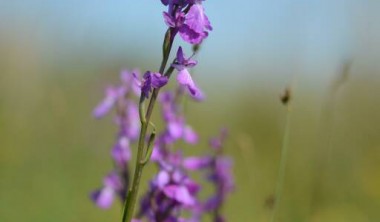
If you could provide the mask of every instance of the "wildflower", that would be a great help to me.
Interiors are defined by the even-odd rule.
[[[104,100],[100,103],[98,105],[94,110],[93,112],[93,116],[96,118],[101,118],[107,114],[114,106],[116,102],[120,95],[120,92],[118,88],[112,87],[108,87],[105,92],[105,96]]]
[[[107,114],[111,109],[115,107],[120,98],[126,97],[124,96],[128,94],[131,90],[132,91],[136,94],[134,95],[139,95],[140,91],[136,86],[133,81],[133,75],[138,75],[139,71],[138,70],[134,70],[132,75],[130,71],[126,70],[123,70],[120,75],[123,84],[115,87],[111,86],[105,89],[105,97],[96,107],[93,111],[92,115],[96,118],[101,118]]]
[[[197,3],[192,5],[186,16],[184,23],[180,28],[179,33],[183,40],[191,44],[200,44],[208,35],[208,31],[211,31],[212,29],[211,23],[210,23],[208,18],[205,13],[201,1],[197,1]]]
[[[178,83],[184,87],[186,87],[191,96],[196,100],[200,100],[204,99],[204,96],[202,92],[196,85],[187,69],[188,68],[194,67],[197,63],[196,61],[191,59],[191,58],[186,59],[181,46],[178,50],[177,52],[176,61],[171,65],[178,70],[177,79]]]
[[[204,39],[208,37],[208,31],[212,30],[211,24],[203,8],[202,1],[198,0],[192,1],[162,1],[164,5],[168,5],[169,7],[168,12],[164,12],[163,15],[165,23],[170,27],[174,29],[175,33],[179,32],[179,34],[184,41],[194,45],[196,44],[200,44]],[[189,6],[186,9],[182,11],[187,5]],[[174,5],[176,5],[176,11],[175,9]]]
[[[117,136],[116,142],[111,151],[111,155],[115,164],[115,169],[103,179],[103,188],[100,189],[92,193],[92,199],[98,206],[105,209],[110,207],[113,202],[116,194],[122,202],[124,201],[127,188],[129,181],[129,172],[128,163],[131,158],[130,144],[136,141],[139,135],[140,128],[140,124],[138,116],[138,108],[136,103],[130,97],[134,95],[140,94],[140,88],[138,88],[134,81],[134,76],[139,74],[137,70],[131,72],[127,70],[123,70],[120,75],[121,83],[117,87],[107,88],[106,97],[94,110],[95,117],[100,118],[109,112],[112,108],[116,108],[116,113],[115,122],[119,128],[119,132]]]
[[[178,114],[179,110],[175,103],[173,94],[169,92],[164,92],[160,98],[160,101],[162,105],[162,111],[163,117],[167,124],[166,131],[164,135],[162,135],[163,139],[167,141],[165,142],[171,143],[179,139],[183,139],[186,142],[190,144],[196,144],[198,141],[198,134],[194,131],[192,127],[186,124],[185,119],[183,115]]]
[[[175,212],[185,209],[190,209],[196,206],[198,201],[196,196],[200,188],[200,186],[193,181],[182,171],[176,166],[166,162],[166,164],[162,164],[159,172],[155,178],[151,181],[149,190],[141,203],[141,210],[140,215],[144,215],[151,219],[150,221],[186,221],[183,219],[176,219]]]
[[[127,162],[131,159],[130,143],[127,137],[120,137],[113,149],[112,150],[111,154],[115,162],[120,168],[124,168],[127,166]]]
[[[93,200],[99,207],[104,209],[109,208],[112,204],[114,200],[115,195],[118,195],[123,198],[124,194],[123,184],[120,178],[115,171],[110,173],[104,179],[103,183],[104,187],[100,189],[93,192],[91,196]]]
[[[130,141],[134,141],[137,140],[138,136],[139,136],[140,126],[138,110],[138,106],[134,101],[127,99],[123,101],[124,107],[121,108],[123,109],[116,118],[116,122],[119,126],[120,128],[120,132],[119,134],[123,135],[129,139]]]
[[[222,155],[222,150],[223,142],[226,136],[227,132],[225,129],[222,129],[219,136],[211,139],[209,144],[214,151],[214,155],[209,155],[197,157],[188,157],[183,160],[183,167],[187,169],[192,171],[203,170],[207,170],[206,179],[211,182],[215,188],[215,193],[205,201],[202,206],[203,213],[213,212],[214,218],[213,222],[221,222],[225,221],[223,217],[220,213],[220,209],[224,203],[226,196],[234,190],[234,186],[232,174],[231,170],[232,168],[232,163],[231,159],[227,157]]]
[[[156,88],[160,88],[168,83],[168,79],[166,76],[162,76],[160,73],[156,73],[148,71],[144,74],[142,81],[139,81],[137,76],[135,74],[134,76],[136,80],[137,83],[141,89],[143,95],[146,99],[149,98],[149,95],[153,88],[158,89]]]
[[[184,167],[189,170],[198,170],[208,168],[211,166],[212,162],[212,157],[205,156],[203,157],[188,157],[184,159],[183,164]]]
[[[222,155],[222,145],[227,133],[225,129],[222,129],[219,137],[214,138],[210,140],[210,145],[215,151],[215,155],[214,155],[210,169],[210,172],[207,177],[209,181],[213,183],[215,187],[215,194],[206,201],[205,206],[206,210],[215,212],[214,219],[215,222],[221,222],[225,221],[219,210],[222,206],[224,202],[227,195],[232,192],[234,188],[234,184],[232,174],[232,160],[228,157]]]

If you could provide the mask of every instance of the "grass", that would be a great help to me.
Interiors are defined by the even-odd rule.
[[[120,221],[121,207],[117,206],[109,211],[100,211],[88,199],[89,192],[101,184],[101,178],[111,167],[111,161],[107,158],[115,130],[108,119],[97,121],[90,118],[91,109],[102,96],[100,90],[108,78],[102,76],[81,74],[77,72],[63,75],[43,76],[21,83],[21,88],[14,77],[7,76],[1,83],[0,108],[0,221],[63,221]],[[380,220],[378,210],[380,206],[380,139],[380,118],[379,83],[373,79],[355,78],[350,80],[339,90],[334,103],[334,122],[332,126],[331,161],[325,162],[324,149],[318,146],[326,137],[318,137],[318,125],[326,123],[320,110],[325,98],[321,96],[322,90],[312,91],[305,83],[299,83],[298,95],[292,119],[292,132],[290,136],[288,161],[282,199],[277,216],[278,221],[368,222]],[[283,108],[278,99],[279,88],[258,88],[253,89],[242,87],[235,93],[222,98],[217,92],[217,88],[209,88],[208,104],[199,104],[187,107],[190,120],[203,136],[211,136],[218,132],[218,127],[224,125],[229,126],[231,134],[226,151],[235,158],[236,193],[229,199],[225,210],[229,221],[270,221],[271,211],[271,198],[274,194],[280,157],[284,121]],[[198,146],[187,152],[200,153],[203,148]],[[149,169],[144,175],[143,181],[149,178]]]

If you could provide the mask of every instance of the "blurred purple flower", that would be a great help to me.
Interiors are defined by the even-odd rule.
[[[95,191],[91,194],[91,197],[98,207],[105,209],[109,208],[112,204],[116,195],[122,195],[124,191],[124,186],[120,178],[116,172],[112,172],[106,176],[103,181],[103,188],[100,189]]]
[[[167,168],[165,167],[161,167],[159,172],[155,178],[151,181],[151,185],[141,204],[141,214],[145,215],[153,221],[187,221],[185,220],[180,220],[175,216],[175,212],[182,209],[192,208],[198,203],[196,195],[199,192],[200,186],[190,179],[185,173],[175,166]],[[162,166],[168,166],[167,164]]]
[[[114,87],[108,87],[105,91],[105,97],[96,107],[93,111],[93,116],[96,118],[101,118],[107,114],[114,106],[116,103],[118,99],[120,94],[120,90],[118,88]]]
[[[133,76],[137,76],[139,75],[139,71],[134,69],[133,74],[131,72],[127,70],[123,70],[120,74],[120,78],[122,82],[123,83],[119,86],[115,87],[111,86],[112,87],[107,87],[105,91],[105,97],[96,107],[93,111],[92,115],[96,118],[101,118],[106,115],[109,111],[117,105],[119,99],[123,98],[124,97],[132,91],[137,95],[139,94],[140,89],[138,88],[133,80]]]
[[[179,139],[183,139],[186,142],[190,144],[194,144],[198,143],[198,135],[192,128],[192,127],[186,124],[184,116],[177,114],[179,110],[176,106],[173,95],[169,92],[165,92],[161,94],[160,101],[162,105],[162,111],[163,117],[167,124],[165,133],[162,137],[167,143],[172,143]]]
[[[198,170],[208,168],[211,166],[213,160],[212,157],[205,156],[203,157],[188,157],[184,159],[183,164],[184,167],[189,170]]]
[[[132,72],[128,70],[122,70],[120,74],[120,78],[122,82],[123,87],[126,89],[127,89],[128,92],[131,91],[133,92],[135,96],[140,96],[141,92],[141,90],[134,80],[134,76],[140,76],[140,71],[136,69],[132,71]]]
[[[130,141],[134,141],[138,138],[140,129],[140,125],[138,109],[138,105],[133,101],[128,99],[124,101],[125,107],[123,111],[116,118],[116,123],[119,125],[120,129],[120,134],[127,137]]]
[[[115,162],[119,167],[120,168],[124,169],[127,165],[127,163],[131,158],[131,153],[130,146],[128,138],[124,137],[121,137],[117,142],[113,149],[112,148],[111,154]]]

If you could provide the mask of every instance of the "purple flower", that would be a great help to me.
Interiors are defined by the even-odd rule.
[[[188,89],[188,91],[192,97],[196,100],[200,100],[204,99],[204,96],[202,92],[196,85],[187,69],[188,68],[194,67],[197,63],[196,61],[191,59],[192,58],[186,59],[182,49],[182,47],[179,47],[177,54],[175,63],[171,65],[178,70],[177,80],[179,84]]]
[[[112,188],[108,187],[105,187],[92,193],[91,197],[98,207],[105,209],[106,209],[110,208],[114,200],[114,191]]]
[[[225,195],[226,194],[233,191],[234,187],[234,186],[231,168],[232,170],[232,161],[230,158],[222,156],[217,156],[214,161],[213,172],[209,175],[209,179],[216,184],[221,189],[218,191]]]
[[[162,108],[163,119],[167,122],[168,122],[171,120],[176,118],[176,112],[178,111],[175,103],[174,102],[174,98],[175,100],[173,93],[169,91],[166,91],[160,94],[159,100],[161,104]]]
[[[112,87],[108,87],[105,92],[105,97],[102,102],[99,103],[93,111],[93,116],[96,118],[101,118],[104,116],[113,108],[117,101],[120,95],[120,91],[118,88]]]
[[[120,74],[120,78],[122,82],[124,88],[129,92],[129,91],[133,91],[134,95],[136,96],[140,96],[141,92],[141,90],[134,80],[134,76],[140,76],[140,71],[136,69],[132,71],[132,72],[128,70],[122,70]]]
[[[166,143],[172,143],[179,139],[183,139],[186,142],[190,144],[194,144],[198,143],[198,136],[196,132],[192,128],[192,127],[186,124],[184,116],[178,115],[179,109],[175,103],[173,94],[169,92],[165,92],[160,96],[160,101],[162,105],[162,111],[163,117],[167,124],[166,131],[162,138]]]
[[[212,157],[204,156],[206,157],[188,157],[184,159],[183,164],[184,167],[189,170],[198,170],[208,168],[210,167],[213,161]]]
[[[229,158],[222,155],[222,145],[227,133],[226,129],[222,129],[220,134],[218,138],[213,138],[210,142],[210,146],[213,148],[215,153],[211,160],[211,164],[209,166],[210,171],[207,177],[209,181],[213,183],[216,190],[214,195],[209,198],[206,202],[204,207],[206,211],[215,212],[214,217],[214,222],[224,221],[224,219],[220,213],[219,209],[221,208],[224,203],[226,196],[234,190],[234,184],[232,174],[232,160]],[[195,167],[199,167],[202,163],[201,159],[199,160],[192,160],[193,163],[187,164],[191,166],[195,164]]]
[[[184,23],[179,29],[179,33],[183,40],[191,44],[200,44],[208,35],[208,31],[211,31],[212,29],[211,23],[210,23],[208,18],[205,13],[202,5],[199,1],[198,3],[192,5],[189,11],[186,16]]]
[[[110,152],[115,164],[115,168],[113,172],[106,176],[103,182],[103,187],[92,193],[91,197],[98,206],[102,208],[109,208],[117,195],[121,201],[124,201],[129,180],[129,170],[128,163],[131,157],[130,143],[135,142],[139,136],[140,124],[137,104],[130,96],[141,94],[141,89],[139,88],[134,80],[134,76],[140,75],[137,70],[131,72],[127,70],[123,70],[120,74],[121,83],[116,87],[107,88],[106,97],[95,109],[93,113],[95,117],[99,118],[105,115],[110,109],[115,108],[117,112],[116,113],[115,121],[119,128],[119,132],[114,147]]]
[[[143,79],[141,82],[139,81],[137,76],[135,75],[134,74],[136,81],[140,87],[143,95],[145,98],[149,98],[149,95],[153,88],[158,89],[156,88],[160,88],[168,83],[168,78],[165,76],[163,76],[159,73],[155,73],[148,71],[144,74]]]
[[[138,139],[140,128],[140,123],[139,119],[138,106],[134,101],[130,100],[126,100],[125,102],[124,100],[125,106],[124,113],[120,113],[120,115],[116,117],[116,122],[120,127],[120,134],[126,136],[129,140],[134,141]]]
[[[122,82],[122,85],[115,87],[108,87],[105,91],[105,97],[96,107],[93,111],[92,115],[96,118],[101,118],[107,114],[110,110],[116,106],[120,99],[124,97],[129,94],[130,91],[133,91],[135,95],[139,95],[140,91],[140,89],[138,88],[133,80],[133,76],[134,76],[139,75],[139,71],[137,70],[133,71],[133,75],[132,75],[130,71],[126,70],[123,70],[120,75],[120,78]]]
[[[185,141],[190,144],[194,144],[198,143],[199,140],[198,135],[193,129],[193,128],[187,125],[183,130],[183,137],[184,141]]]
[[[103,181],[103,188],[93,192],[91,195],[91,197],[96,204],[98,206],[101,208],[106,209],[110,207],[112,205],[115,195],[122,194],[122,192],[124,192],[123,188],[123,184],[120,178],[117,174],[116,172],[112,172],[106,176]]]
[[[152,180],[149,192],[147,193],[142,202],[142,214],[144,214],[153,221],[184,221],[182,220],[172,220],[177,218],[175,212],[185,209],[190,209],[195,206],[198,202],[196,195],[201,187],[193,181],[182,171],[175,166],[173,166],[168,168],[162,167],[156,177]]]
[[[174,29],[176,34],[178,31],[180,35],[183,40],[191,44],[200,44],[208,35],[208,31],[212,31],[212,27],[208,18],[205,13],[202,5],[202,1],[197,0],[193,1],[162,1],[164,5],[168,5],[169,7],[168,12],[163,13],[165,23],[170,27]],[[186,9],[182,11],[182,10],[187,4],[191,4]],[[172,7],[175,3],[177,7]]]
[[[131,155],[130,146],[128,138],[124,137],[120,137],[113,149],[112,150],[111,154],[115,162],[120,168],[124,168],[127,166],[127,162],[131,159]]]
[[[173,184],[175,185],[169,185],[164,187],[163,192],[166,196],[167,197],[177,201],[182,204],[187,205],[185,206],[190,206],[195,204],[195,199],[190,193],[187,187],[183,185],[177,185]]]
[[[178,11],[177,13],[176,11],[174,18],[170,13],[166,12],[163,12],[164,21],[166,24],[168,26],[173,28],[180,27],[184,24],[185,20],[185,13],[180,11]]]
[[[183,138],[184,141],[190,144],[196,144],[198,141],[198,136],[196,132],[189,126],[185,124],[184,119],[180,117],[177,117],[172,119],[168,122],[167,129],[167,135],[168,137],[166,138],[168,142],[173,142],[178,139]]]

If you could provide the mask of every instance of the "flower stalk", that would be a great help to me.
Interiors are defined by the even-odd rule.
[[[137,200],[142,173],[144,167],[149,159],[147,161],[142,154],[144,154],[145,140],[149,123],[160,88],[155,88],[153,92],[149,102],[148,108],[145,115],[145,101],[144,96],[142,91],[141,93],[139,105],[139,113],[141,124],[138,146],[137,151],[137,157],[135,166],[135,170],[132,184],[131,188],[128,192],[126,201],[124,206],[122,222],[129,222],[132,220]],[[172,32],[170,27],[166,32],[163,44],[163,57],[159,71],[159,73],[163,73],[165,69],[170,53],[174,39]],[[149,157],[152,151],[152,147],[148,147],[154,143],[155,132],[154,131],[150,140],[148,146],[146,150],[146,155]],[[165,75],[170,77],[171,72],[170,72]]]

